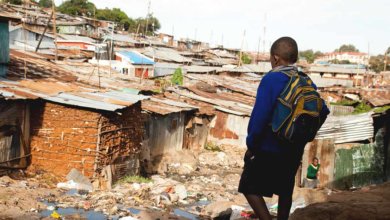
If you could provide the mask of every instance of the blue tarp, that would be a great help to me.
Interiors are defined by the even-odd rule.
[[[119,51],[118,53],[124,56],[129,59],[132,64],[141,65],[153,65],[156,63],[153,60],[141,54],[131,51]]]

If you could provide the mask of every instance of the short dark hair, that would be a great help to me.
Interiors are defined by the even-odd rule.
[[[276,55],[278,56],[285,61],[289,62],[290,63],[296,63],[298,59],[298,47],[296,42],[293,38],[289,37],[281,37],[274,42],[271,47],[271,55]]]

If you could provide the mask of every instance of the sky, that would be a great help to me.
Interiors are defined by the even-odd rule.
[[[390,45],[390,0],[384,0],[257,0],[151,0],[151,12],[159,19],[162,26],[160,32],[174,35],[177,39],[186,37],[211,43],[213,45],[222,43],[225,47],[241,49],[248,51],[268,51],[272,42],[283,36],[291,36],[297,41],[300,50],[311,49],[329,53],[343,44],[354,44],[361,52],[368,52],[372,55],[383,54]],[[148,0],[90,0],[99,8],[107,8],[117,7],[127,13],[131,18],[145,17],[148,10]],[[57,5],[65,0],[56,0]],[[266,30],[264,35],[264,26]]]

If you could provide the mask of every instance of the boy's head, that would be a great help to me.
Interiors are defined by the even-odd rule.
[[[298,58],[298,47],[296,41],[290,37],[281,37],[272,44],[270,53],[271,57],[270,57],[272,68],[274,68],[278,66],[285,66],[293,64],[297,62]]]
[[[318,158],[316,157],[314,157],[312,161],[313,165],[317,166],[319,161],[318,162]]]

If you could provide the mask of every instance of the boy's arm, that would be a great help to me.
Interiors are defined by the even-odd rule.
[[[269,122],[272,115],[272,109],[274,105],[276,97],[272,97],[272,85],[274,82],[272,74],[268,74],[262,79],[258,89],[255,104],[251,115],[248,127],[248,134],[246,142],[248,149],[252,152],[256,152],[256,147],[261,137],[262,132]]]
[[[330,112],[324,100],[322,98],[323,105],[321,106],[323,106],[320,113],[320,127],[322,126],[325,121],[327,117]]]

